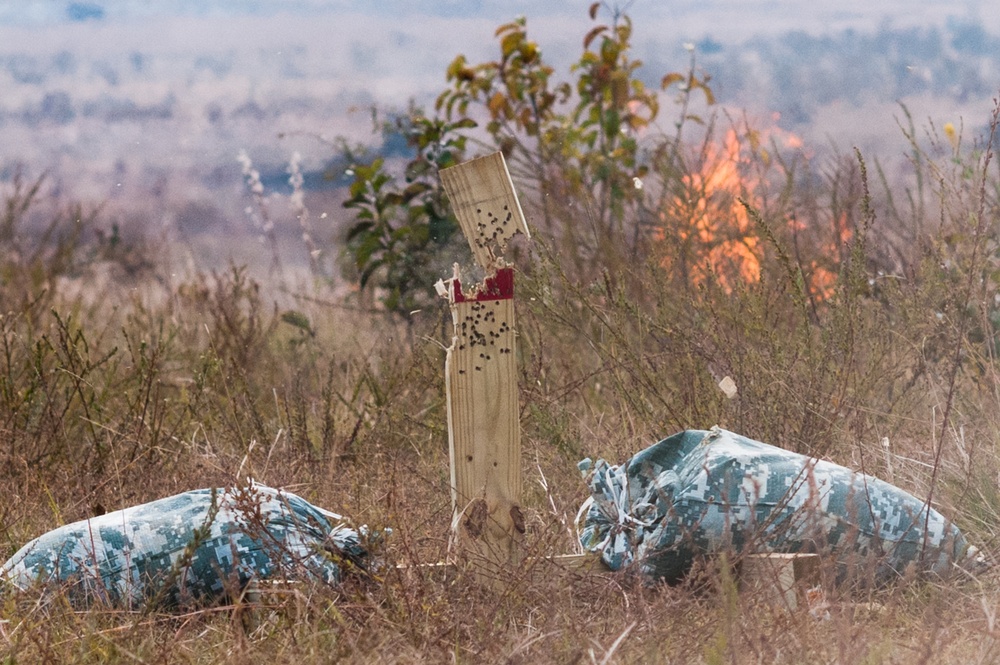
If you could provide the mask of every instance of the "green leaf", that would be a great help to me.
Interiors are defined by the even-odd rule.
[[[427,159],[419,158],[410,162],[407,166],[405,174],[407,181],[411,181],[415,180],[432,169],[432,165]]]
[[[352,226],[346,235],[345,239],[348,243],[360,235],[369,231],[375,226],[374,221],[367,221],[359,223]]]
[[[507,59],[516,50],[518,49],[520,43],[523,38],[523,33],[518,31],[506,33],[501,41],[501,48],[502,58]]]
[[[673,72],[668,74],[664,76],[661,82],[661,89],[665,89],[674,84],[685,80],[685,76],[677,72]]]
[[[356,266],[360,269],[365,269],[373,263],[381,264],[381,260],[372,261],[372,257],[383,248],[380,239],[374,235],[369,235],[363,238],[357,249],[353,252]]]
[[[372,262],[360,273],[359,284],[361,288],[364,288],[374,272],[384,265],[385,261],[380,259]]]
[[[538,57],[540,53],[536,43],[531,41],[525,40],[520,47],[521,56],[525,63],[528,64],[533,63]]]
[[[391,311],[397,311],[400,301],[400,288],[393,288],[382,300],[384,306]]]
[[[424,182],[414,182],[407,187],[403,192],[402,195],[403,200],[408,203],[421,194],[431,190],[434,188],[431,184]]]
[[[588,49],[592,41],[599,35],[603,32],[607,30],[607,26],[602,25],[593,28],[588,32],[584,38],[583,43],[584,49]]]
[[[502,34],[520,30],[525,24],[523,20],[516,20],[512,22],[502,25],[497,28],[494,35],[498,37]]]
[[[506,109],[507,105],[507,99],[502,92],[497,91],[491,98],[487,105],[487,106],[492,118],[496,119],[496,118],[500,117],[502,111]]]
[[[700,86],[703,91],[705,95],[707,104],[710,105],[714,105],[716,102],[714,95],[712,91],[706,84],[702,83]]]
[[[460,73],[466,68],[466,57],[460,53],[447,68],[446,73],[447,80],[459,77]]]
[[[300,329],[313,336],[315,335],[308,317],[304,314],[296,310],[287,310],[281,314],[281,321]]]

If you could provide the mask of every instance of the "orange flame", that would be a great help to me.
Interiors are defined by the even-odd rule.
[[[711,276],[729,293],[740,283],[749,284],[760,280],[764,247],[740,198],[758,207],[763,175],[751,167],[756,163],[766,165],[771,161],[760,132],[750,130],[740,133],[731,127],[721,142],[709,142],[703,148],[699,169],[681,177],[681,193],[666,199],[659,215],[661,226],[655,230],[654,240],[661,244],[671,239],[677,251],[661,261],[665,268],[681,272],[693,285],[703,284]],[[833,232],[827,239],[809,242],[812,251],[806,253],[816,258],[803,258],[800,263],[809,295],[818,303],[833,296],[838,277],[842,248],[853,236],[846,214],[832,221]],[[774,128],[766,132],[767,139],[783,149],[802,150],[803,140],[791,133]],[[788,221],[788,230],[795,239],[807,232],[815,239],[815,232],[793,218]]]
[[[817,258],[804,261],[802,267],[806,282],[807,291],[814,301],[821,302],[828,300],[834,295],[838,279],[843,247],[848,244],[853,236],[853,231],[845,211],[835,218],[831,220],[832,234],[827,239],[818,241]],[[793,219],[789,221],[790,230],[795,234],[806,229],[805,225]]]
[[[657,241],[665,241],[670,232],[691,263],[685,269],[694,284],[703,283],[711,274],[729,291],[740,281],[753,282],[760,278],[760,257],[759,238],[752,232],[752,224],[739,198],[748,196],[756,185],[741,173],[747,161],[743,154],[740,138],[735,129],[729,129],[721,145],[710,143],[705,145],[699,171],[684,175],[681,180],[683,191],[671,199],[660,213],[661,226],[656,233]]]

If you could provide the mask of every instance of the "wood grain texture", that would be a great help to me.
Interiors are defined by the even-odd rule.
[[[520,505],[521,481],[520,462],[521,450],[515,350],[515,328],[513,298],[491,300],[469,300],[451,303],[455,336],[446,357],[446,378],[452,494],[454,510],[453,530],[456,540],[465,554],[483,558],[485,563],[501,564],[516,559],[524,528]]]
[[[440,176],[451,203],[452,208],[467,239],[476,261],[488,274],[498,267],[508,240],[518,232],[530,235],[502,153],[498,152],[440,171]]]
[[[508,240],[517,233],[529,234],[503,155],[499,152],[441,171],[442,183],[475,258],[487,276],[483,283],[464,290],[458,268],[450,281],[438,287],[449,300],[455,328],[451,345],[448,349],[445,368],[453,509],[452,531],[455,554],[472,566],[478,578],[490,584],[505,579],[504,571],[521,560],[525,524],[520,505],[521,483],[521,455],[514,316],[514,275],[502,257]]]
[[[806,587],[818,585],[820,577],[819,572],[820,556],[812,553],[763,553],[748,555],[742,559],[739,572],[740,585],[742,589],[757,594],[768,603],[794,610],[803,604]]]

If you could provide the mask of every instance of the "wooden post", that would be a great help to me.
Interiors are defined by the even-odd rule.
[[[808,606],[806,595],[807,588],[817,586],[820,581],[819,569],[820,559],[817,554],[807,553],[766,553],[749,555],[743,558],[739,571],[740,588],[759,595],[767,603],[793,610],[803,605]]]
[[[464,287],[457,265],[451,279],[439,285],[439,291],[449,299],[455,331],[446,358],[446,386],[453,512],[452,537],[460,556],[473,563],[483,580],[499,579],[502,568],[518,560],[525,527],[521,507],[520,438],[516,356],[516,330],[513,295],[514,273],[501,256],[509,238],[519,232],[529,234],[501,152],[443,170],[440,177],[477,262],[487,275],[483,283]]]
[[[454,330],[445,365],[452,499],[452,542],[460,558],[473,566],[478,578],[485,583],[504,583],[504,569],[523,560],[520,546],[526,529],[521,509],[520,436],[517,379],[513,270],[502,257],[507,243],[517,232],[530,236],[502,154],[498,152],[441,171],[441,180],[475,259],[486,275],[482,283],[465,287],[457,264],[451,278],[438,284],[439,293],[450,301]],[[742,566],[741,584],[762,590],[770,600],[796,607],[797,591],[817,577],[817,556],[801,554],[795,555],[768,554],[747,556]],[[533,575],[607,571],[599,556],[589,552],[524,562]]]
[[[516,328],[514,308],[514,272],[502,256],[508,242],[516,233],[530,235],[502,154],[498,152],[441,171],[441,180],[475,259],[486,275],[483,283],[464,287],[457,265],[450,280],[439,282],[438,292],[449,300],[455,330],[446,358],[446,385],[453,513],[452,541],[458,554],[474,567],[478,578],[485,583],[505,583],[504,569],[522,561],[535,574],[554,575],[607,571],[599,556],[592,553],[564,555],[524,561],[521,549],[525,528],[521,507],[520,436],[516,357]]]
[[[441,171],[440,176],[462,230],[468,241],[476,261],[489,277],[498,268],[507,267],[502,255],[508,241],[519,232],[531,238],[502,153],[497,152]]]

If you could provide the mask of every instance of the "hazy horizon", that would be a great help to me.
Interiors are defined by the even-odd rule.
[[[232,219],[247,203],[235,155],[242,149],[274,179],[280,178],[292,152],[302,152],[304,169],[318,170],[333,154],[316,136],[372,142],[369,108],[402,109],[410,99],[427,107],[444,85],[444,68],[460,52],[474,62],[496,57],[495,27],[521,14],[527,15],[529,33],[563,77],[580,51],[582,37],[591,26],[586,2],[555,0],[546,4],[492,0],[427,3],[296,0],[277,2],[106,0],[67,2],[0,2],[0,181],[8,180],[20,164],[31,174],[49,172],[52,189],[61,199],[103,202],[124,213],[156,208],[152,227],[177,225],[185,205],[216,209],[220,218]],[[797,2],[782,0],[749,4],[735,0],[661,3],[639,0],[625,4],[634,25],[634,55],[646,62],[640,74],[653,84],[666,72],[687,68],[686,42],[695,44],[700,68],[712,75],[719,108],[803,137],[807,145],[857,147],[891,165],[904,159],[905,142],[896,122],[904,102],[918,122],[964,124],[970,138],[984,127],[1000,82],[1000,13],[983,2]],[[342,216],[334,201],[322,200],[323,211]],[[672,105],[665,103],[661,123],[670,126]]]

